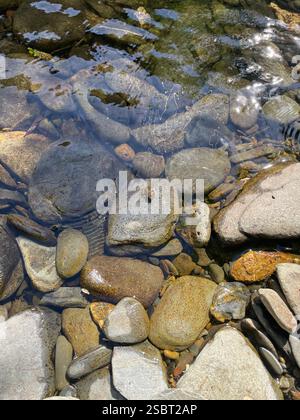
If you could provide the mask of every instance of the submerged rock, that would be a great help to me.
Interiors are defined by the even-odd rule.
[[[89,308],[84,309],[64,309],[62,316],[62,328],[65,335],[68,339],[72,345],[74,350],[75,354],[79,357],[92,350],[99,346],[100,340],[100,334],[97,327],[94,323],[90,315]]]
[[[202,351],[194,363],[178,383],[178,389],[185,391],[191,391],[208,400],[282,400],[283,396],[277,384],[271,377],[262,363],[258,355],[244,336],[234,328],[226,327],[217,333],[214,338]]]
[[[220,240],[227,245],[238,245],[252,238],[273,239],[289,239],[298,238],[300,234],[300,219],[298,210],[300,199],[300,163],[278,165],[262,172],[246,184],[244,189],[231,205],[225,208],[218,214],[214,220],[214,228]]]
[[[29,128],[33,118],[31,109],[27,101],[27,92],[19,90],[15,86],[0,88],[1,97],[0,110],[0,128],[4,130],[4,128],[13,130],[23,128]]]
[[[81,288],[77,287],[61,287],[52,293],[48,293],[43,296],[40,301],[40,306],[48,306],[52,307],[65,309],[66,308],[84,308],[88,306],[90,302],[83,296]]]
[[[31,207],[37,218],[47,223],[58,223],[66,219],[75,218],[79,219],[96,209],[96,203],[98,196],[96,188],[98,181],[107,178],[112,179],[116,179],[122,166],[115,157],[103,148],[99,143],[84,141],[66,141],[64,142],[56,142],[45,152],[38,163],[34,172],[30,183],[28,199]]]
[[[86,236],[79,231],[72,229],[66,229],[59,235],[57,244],[56,255],[56,264],[57,270],[59,274],[62,278],[71,278],[78,274],[87,262],[89,251],[89,245]]]
[[[125,297],[133,297],[143,304],[146,308],[152,304],[156,298],[162,285],[164,278],[161,269],[150,264],[137,260],[126,258],[119,258],[103,256],[97,256],[88,261],[81,274],[81,285],[95,295],[104,300],[107,300],[113,303],[117,303]]]
[[[84,37],[86,16],[82,2],[77,0],[64,0],[59,4],[52,3],[46,4],[39,2],[32,3],[31,0],[24,0],[15,14],[13,28],[14,34],[20,38],[24,42],[36,48],[46,51],[54,50],[80,40]]]
[[[149,326],[150,324],[148,315],[141,303],[133,298],[123,298],[108,315],[105,320],[103,330],[107,338],[111,341],[124,344],[134,344],[142,342],[147,339],[149,332]]]
[[[28,239],[22,237],[18,237],[17,241],[22,254],[26,270],[27,273],[35,289],[44,293],[52,292],[58,289],[62,286],[63,282],[56,269],[56,265],[55,261],[56,255],[56,247],[46,247],[38,244]]]
[[[169,213],[165,214],[161,213],[157,214],[137,215],[130,214],[124,215],[120,214],[114,215],[110,215],[109,218],[107,242],[108,246],[117,251],[118,247],[129,248],[130,245],[140,247],[142,252],[146,251],[148,249],[159,247],[167,243],[171,239],[174,234],[175,227],[178,217],[175,213],[175,205],[171,204]]]
[[[287,124],[291,122],[296,120],[300,115],[300,107],[297,102],[287,96],[279,96],[272,99],[265,104],[263,108],[263,112],[266,117],[277,122],[281,124]]]
[[[117,390],[128,400],[145,400],[157,394],[167,390],[168,386],[166,370],[159,351],[147,341],[143,343],[134,346],[124,347],[114,347],[112,363],[113,375],[113,383]]]
[[[53,364],[51,360],[53,351],[61,328],[60,317],[57,313],[50,311],[28,310],[11,318],[7,321],[0,324],[0,344],[1,348],[0,357],[1,376],[0,387],[0,400],[41,400],[54,394],[55,390],[54,369]]]
[[[155,178],[159,178],[163,173],[165,169],[165,160],[163,156],[156,155],[149,152],[143,153],[137,153],[134,158],[132,164],[135,171],[139,177],[147,179]]]
[[[193,344],[209,322],[209,311],[216,288],[216,284],[206,279],[197,277],[187,276],[179,279],[169,286],[155,310],[150,321],[150,331],[149,338],[152,343],[159,348],[170,350],[183,350]]]
[[[16,175],[24,182],[28,183],[34,171],[36,164],[39,160],[43,152],[47,149],[51,142],[46,138],[40,135],[32,134],[27,135],[26,132],[20,131],[14,132],[6,132],[0,133],[0,160]],[[19,159],[21,155],[23,159]]]
[[[0,222],[0,301],[8,298],[14,294],[20,286],[23,281],[24,277],[21,255],[18,248],[17,244],[15,240],[7,230],[5,221],[2,219]]]
[[[45,243],[49,245],[56,245],[56,238],[53,232],[45,227],[42,226],[28,218],[21,215],[12,214],[7,217],[7,222],[16,229],[20,231],[27,236],[41,242]]]
[[[56,391],[62,391],[65,387],[69,385],[67,378],[67,372],[68,368],[72,361],[73,357],[73,350],[72,346],[67,339],[63,336],[59,336],[57,340],[55,352],[55,375]]]
[[[177,179],[182,180],[187,180],[192,179],[194,183],[193,189],[196,190],[196,180],[204,180],[204,190],[206,194],[210,192],[222,183],[229,174],[231,169],[231,165],[228,156],[224,151],[205,148],[197,148],[195,149],[188,149],[180,152],[171,157],[167,162],[166,169],[166,176],[171,181]]]
[[[228,146],[233,143],[234,139],[234,134],[227,128],[225,124],[218,120],[212,118],[208,115],[200,115],[192,119],[186,130],[185,141],[188,146],[193,147],[203,147],[216,148],[226,146]]]
[[[145,148],[150,147],[157,153],[166,154],[179,151],[184,147],[186,128],[193,118],[200,115],[207,115],[226,125],[229,115],[229,98],[224,95],[217,95],[208,95],[195,104],[187,111],[170,117],[166,122],[161,124],[144,126],[133,130],[133,135],[138,143]]]

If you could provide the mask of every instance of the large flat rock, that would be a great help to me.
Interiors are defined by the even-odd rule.
[[[211,400],[282,400],[283,397],[279,388],[267,371],[255,350],[250,343],[240,332],[235,329],[230,327],[226,327],[217,333],[212,341],[207,345],[187,372],[178,383],[178,388],[187,391],[195,392],[205,399]]]
[[[299,211],[300,197],[300,163],[295,163],[286,165],[279,165],[262,172],[256,177],[247,183],[243,191],[232,204],[222,210],[214,220],[214,227],[220,240],[225,243],[231,245],[241,244],[251,238],[276,239],[291,239],[298,238],[300,234],[300,215]]]
[[[52,396],[55,390],[54,377],[54,368],[51,359],[52,355],[61,327],[60,317],[57,313],[46,310],[41,311],[33,310],[28,310],[19,314],[0,324],[0,370],[1,374],[0,387],[0,400],[41,400],[47,397]]]

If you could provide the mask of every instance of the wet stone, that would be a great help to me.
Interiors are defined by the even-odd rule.
[[[278,377],[282,376],[284,372],[282,367],[280,363],[273,353],[264,348],[260,348],[259,351],[264,361],[267,366],[271,371],[273,373]]]
[[[71,229],[66,229],[59,235],[57,243],[56,258],[56,264],[57,270],[59,274],[62,278],[71,278],[80,272],[86,263],[88,258],[89,250],[89,244],[86,236],[77,230]]]
[[[185,112],[177,114],[169,118],[165,123],[145,126],[133,130],[133,135],[138,143],[145,148],[149,147],[157,153],[166,154],[179,151],[184,147],[185,142],[186,128],[193,118],[200,115],[207,115],[225,124],[227,123],[229,115],[229,98],[225,95],[213,94],[206,96],[196,103],[188,110]]]
[[[264,146],[255,147],[251,150],[235,154],[230,157],[231,162],[234,164],[238,164],[247,161],[251,161],[262,157],[269,156],[275,153],[276,153],[276,149],[272,146],[266,145],[262,145]]]
[[[216,287],[215,283],[203,278],[190,276],[186,276],[175,281],[169,286],[155,310],[150,321],[150,331],[149,338],[151,342],[159,348],[163,349],[179,351],[185,349],[195,342],[197,338],[209,322],[209,310]]]
[[[90,308],[91,315],[94,321],[99,327],[101,329],[103,329],[104,323],[107,317],[110,313],[115,307],[115,305],[109,303],[103,302],[93,302],[95,303],[91,303],[89,308]]]
[[[70,342],[72,344],[75,354],[79,357],[92,350],[99,346],[100,339],[99,332],[90,315],[89,309],[87,308],[85,309],[64,309],[62,316],[62,327],[64,334]]]
[[[0,225],[0,285],[0,301],[8,298],[14,294],[20,286],[23,281],[24,277],[22,262],[20,253],[16,242],[12,236],[8,233],[5,222],[1,218]]]
[[[124,347],[114,347],[112,363],[113,375],[113,383],[117,390],[128,400],[143,400],[148,399],[157,394],[166,391],[168,386],[166,371],[159,351],[147,341],[134,346]]]
[[[210,192],[222,183],[229,174],[231,169],[231,165],[228,157],[224,151],[205,148],[197,148],[195,149],[188,149],[174,155],[167,161],[166,170],[166,176],[171,181],[175,179],[185,180],[191,178],[194,182],[193,191],[196,192],[196,180],[199,179],[204,180],[205,184],[204,189],[206,194]]]
[[[55,375],[56,391],[62,391],[65,387],[69,385],[69,383],[66,376],[68,368],[72,361],[73,355],[73,349],[71,345],[68,341],[64,336],[59,336],[56,344],[55,363]]]
[[[299,118],[300,114],[300,106],[292,99],[285,95],[283,96],[279,96],[272,99],[265,104],[263,108],[263,112],[266,117],[277,122],[281,124],[287,124]]]
[[[289,163],[275,166],[262,172],[246,184],[243,190],[232,204],[222,210],[214,220],[214,228],[220,240],[227,245],[237,245],[245,242],[251,239],[287,239],[298,238],[300,230],[298,220],[300,167],[300,163]]]
[[[24,0],[15,15],[14,20],[13,30],[16,36],[20,38],[23,42],[43,51],[50,51],[73,43],[83,38],[85,32],[84,23],[86,19],[82,3],[75,0],[65,0],[60,4],[58,8],[54,8],[51,13],[46,13],[42,7],[38,7],[38,3],[33,3],[29,0]]]
[[[244,318],[246,313],[246,309],[250,301],[250,293],[247,287],[240,283],[228,283],[219,285],[215,293],[212,305],[210,310],[212,314],[217,321],[222,322],[233,320],[240,320]]]
[[[26,271],[35,289],[44,293],[52,292],[60,288],[64,282],[57,272],[55,262],[56,248],[43,246],[23,237],[18,237],[17,241],[24,260]]]
[[[6,128],[11,130],[29,128],[32,120],[32,112],[29,105],[27,101],[27,92],[25,91],[18,90],[15,86],[0,88],[1,97],[0,112],[0,128],[2,129]]]
[[[103,256],[97,256],[88,261],[81,274],[81,286],[90,291],[90,293],[102,299],[114,303],[118,303],[123,297],[134,297],[146,307],[150,306],[156,298],[162,285],[164,278],[163,274],[160,268],[138,260],[126,258],[119,258]]]
[[[263,305],[257,293],[252,296],[252,307],[256,316],[263,327],[278,349],[279,349],[284,353],[287,358],[292,359],[292,352],[290,344],[286,334],[274,321],[275,320],[271,317]]]
[[[252,343],[255,347],[262,347],[266,349],[270,352],[278,359],[278,355],[276,350],[273,344],[269,338],[265,335],[261,329],[261,326],[255,321],[251,319],[244,319],[241,324],[242,330],[247,337]]]
[[[104,346],[101,346],[73,360],[73,362],[69,364],[67,372],[68,376],[71,380],[77,380],[92,373],[93,372],[106,366],[110,364],[112,355],[112,350]]]
[[[281,264],[277,266],[277,274],[279,281],[280,285],[289,304],[291,308],[296,316],[300,316],[300,266],[296,264]]]
[[[152,254],[152,257],[161,258],[171,256],[175,256],[179,254],[183,251],[183,247],[181,243],[178,239],[172,239],[168,244],[164,246],[164,247]]]
[[[30,183],[29,194],[29,203],[36,217],[48,224],[61,222],[62,220],[75,218],[79,219],[96,209],[96,204],[98,197],[96,189],[97,182],[102,179],[114,179],[118,177],[119,171],[122,167],[115,157],[107,151],[98,143],[89,141],[81,142],[77,140],[53,143],[49,149],[43,154],[35,169]],[[51,183],[47,182],[51,178]]]
[[[88,400],[95,401],[105,401],[118,400],[123,398],[118,393],[113,386],[110,372],[109,368],[104,368],[96,371],[77,382],[76,385],[79,399],[84,401]]]
[[[274,291],[270,289],[260,289],[258,293],[260,297],[263,304],[281,328],[291,334],[295,332],[297,328],[297,322],[294,316],[279,295]]]
[[[51,230],[44,227],[35,222],[28,218],[21,215],[12,214],[7,217],[8,223],[13,226],[13,227],[27,236],[38,241],[45,243],[49,245],[56,245],[56,238],[54,234]]]
[[[208,268],[208,271],[210,276],[215,283],[220,284],[224,282],[225,280],[225,274],[223,268],[216,264],[210,264]]]
[[[15,188],[17,187],[17,183],[15,181],[11,176],[7,170],[1,165],[0,166],[0,182],[5,186],[11,188]]]
[[[50,140],[40,135],[32,134],[27,135],[26,132],[20,131],[15,131],[11,132],[6,132],[0,133],[0,160],[16,175],[24,182],[28,183],[32,175],[36,165],[40,158],[43,152],[47,149],[50,144]],[[19,159],[21,155],[23,159]]]
[[[149,333],[150,323],[148,315],[141,303],[139,303],[136,299],[130,298],[123,298],[108,315],[105,320],[103,330],[107,338],[111,341],[124,344],[136,344],[145,341],[147,338]]]
[[[134,171],[139,177],[147,179],[158,178],[162,175],[165,170],[165,160],[163,156],[155,155],[149,152],[142,153],[137,153],[132,162]]]
[[[67,308],[84,308],[88,306],[89,302],[82,293],[82,289],[78,287],[60,287],[59,289],[51,293],[47,293],[41,298],[40,305],[43,306],[47,306],[64,309]]]
[[[192,119],[186,130],[185,140],[186,144],[190,147],[202,147],[217,148],[230,145],[233,143],[234,137],[233,133],[221,122],[206,115],[201,115]]]
[[[270,277],[276,270],[277,264],[288,263],[300,263],[300,257],[296,255],[280,252],[249,251],[232,264],[231,267],[230,274],[235,281],[246,283],[253,283],[260,282]]]
[[[190,256],[184,253],[182,253],[176,257],[173,261],[173,263],[177,270],[178,270],[179,276],[185,276],[189,275],[193,272],[196,267],[196,264],[195,264]]]
[[[296,361],[298,367],[300,368],[300,340],[298,336],[295,336],[291,335],[289,339],[293,354]]]
[[[218,332],[212,341],[207,345],[187,372],[178,383],[178,389],[186,391],[191,391],[208,400],[282,400],[283,397],[277,384],[271,377],[263,365],[260,359],[248,341],[240,332],[233,328],[227,327]]]
[[[39,400],[55,394],[55,386],[54,367],[51,359],[61,327],[60,318],[59,314],[49,311],[27,310],[11,318],[7,321],[0,324],[0,343],[1,347],[0,362],[1,369],[0,396],[0,400]]]

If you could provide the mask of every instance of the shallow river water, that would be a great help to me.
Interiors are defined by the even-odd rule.
[[[299,1],[209,0],[0,0],[0,349],[0,399],[41,399],[58,395],[83,399],[300,399],[300,340],[297,331],[300,318],[300,220],[299,216],[300,194],[300,20]],[[120,171],[127,171],[128,179],[204,179],[205,203],[193,202],[194,225],[175,214],[143,215],[120,214],[108,217],[99,214],[97,183],[104,179],[118,180]],[[147,202],[153,198],[147,190]]]

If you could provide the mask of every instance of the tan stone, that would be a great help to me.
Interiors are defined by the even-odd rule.
[[[165,292],[160,302],[156,308],[151,318],[149,339],[156,347],[166,350],[171,350],[180,351],[185,349],[195,342],[199,335],[209,322],[209,309],[212,303],[214,293],[216,289],[216,284],[209,280],[199,277],[187,276],[174,281]]]
[[[77,356],[81,356],[86,353],[94,349],[99,346],[100,341],[100,337],[99,332],[97,327],[93,321],[90,314],[89,308],[84,309],[67,309],[63,311],[62,318],[62,325],[63,331],[65,335],[68,339],[72,345],[75,352]]]
[[[258,293],[264,306],[265,306],[268,311],[276,321],[280,327],[286,331],[291,334],[295,332],[297,328],[297,322],[291,311],[289,309],[278,293],[271,289],[260,289]]]

